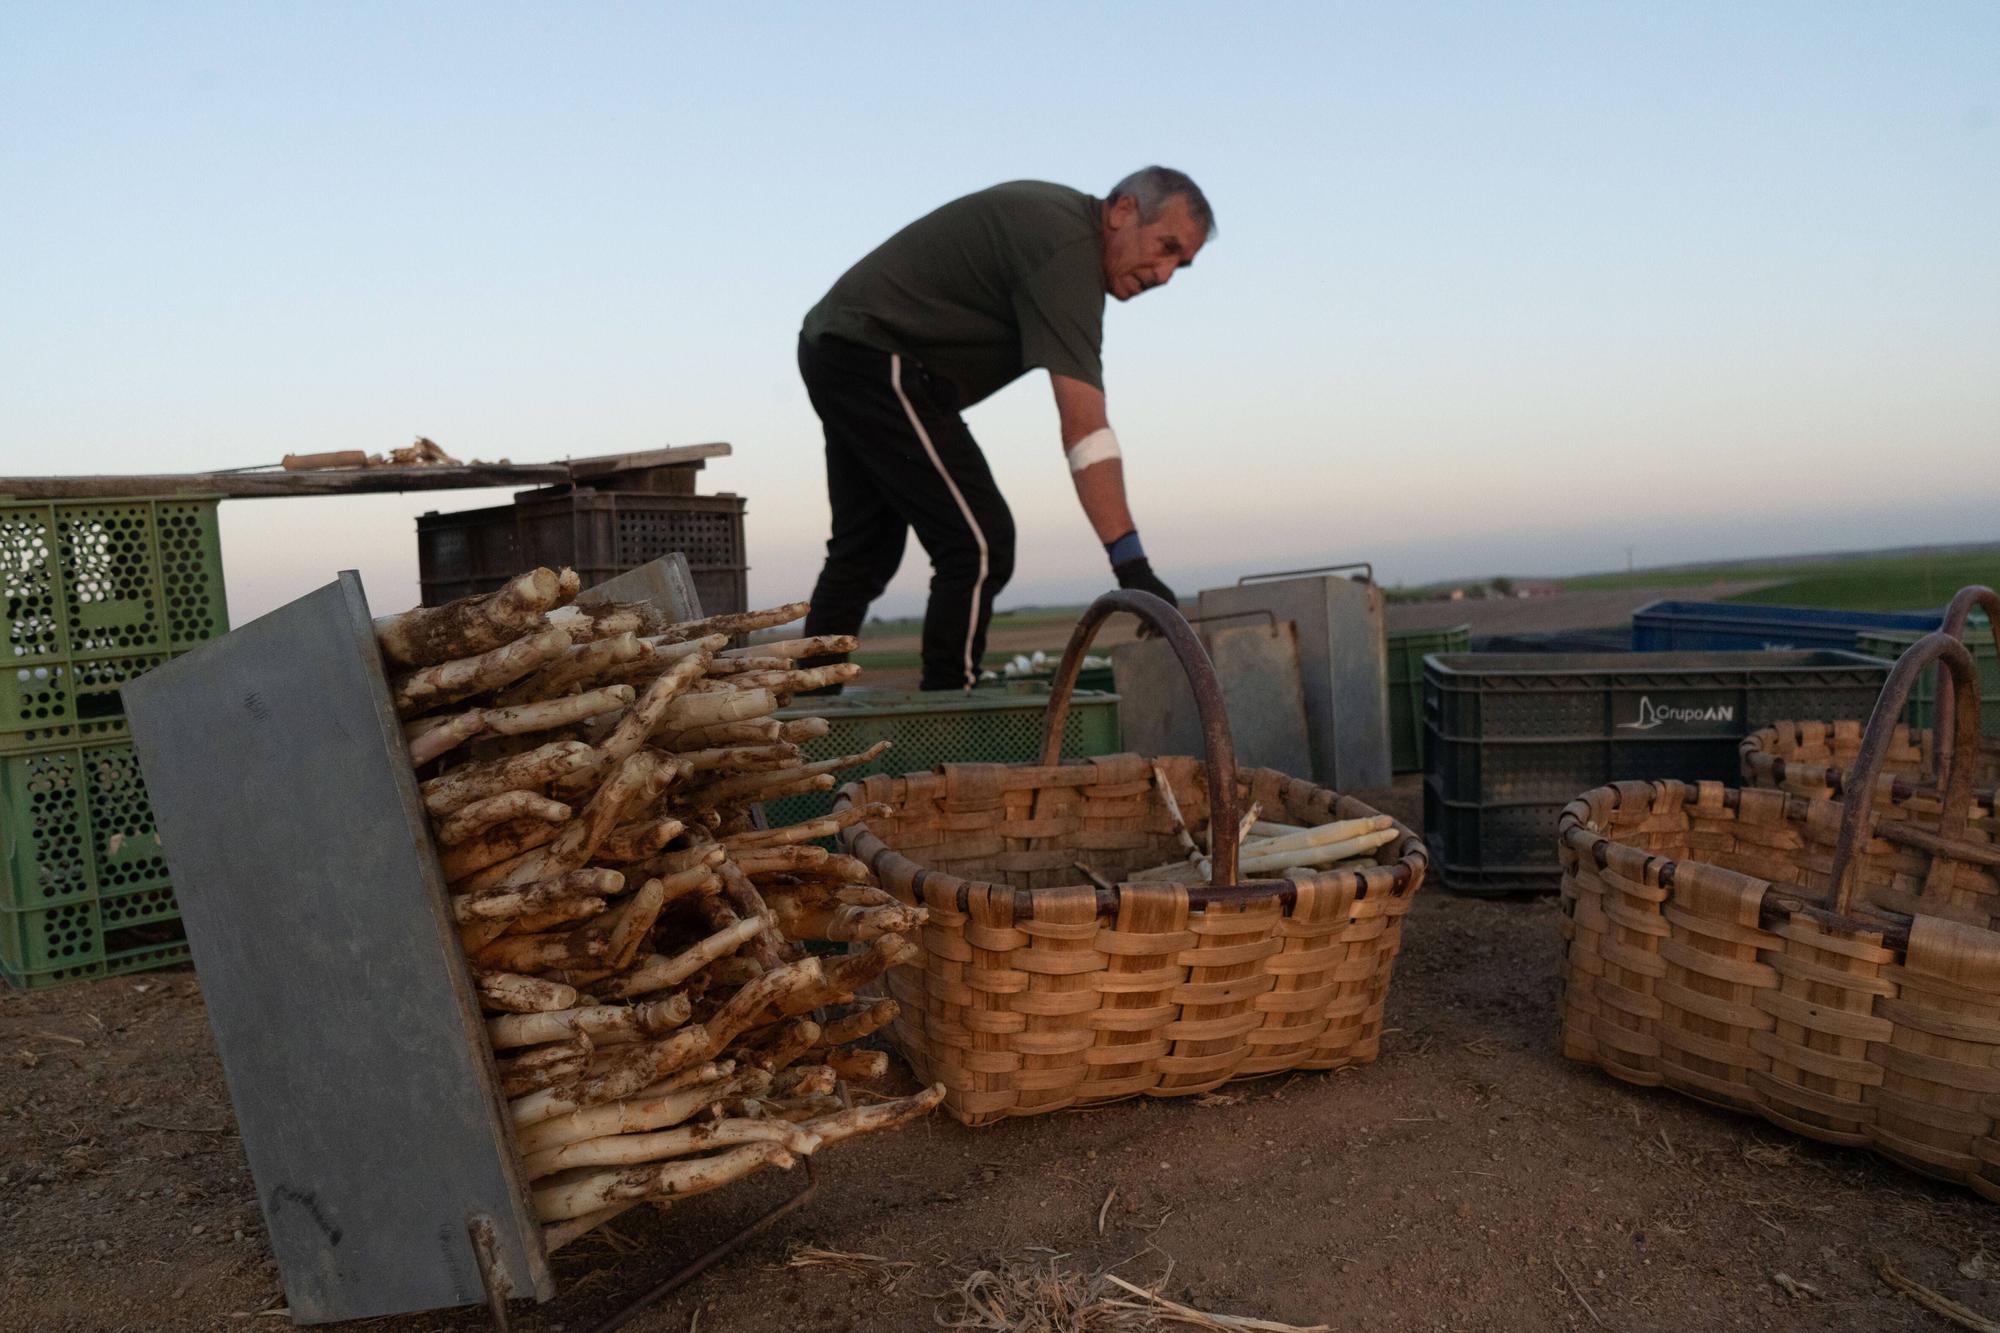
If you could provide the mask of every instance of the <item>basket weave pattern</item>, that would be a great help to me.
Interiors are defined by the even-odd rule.
[[[843,832],[848,850],[870,864],[890,893],[930,910],[921,962],[891,972],[887,985],[902,1010],[891,1034],[922,1079],[947,1085],[947,1109],[968,1125],[1134,1096],[1199,1094],[1230,1080],[1292,1069],[1329,1069],[1374,1058],[1401,925],[1427,864],[1421,841],[1407,829],[1364,870],[1292,873],[1295,900],[1289,907],[1276,894],[1198,908],[1180,884],[1121,883],[1115,912],[1103,912],[1077,862],[1113,881],[1182,855],[1147,759],[1119,754],[1056,766],[949,765],[934,773],[873,777],[843,789],[839,803],[887,802],[893,814]],[[1377,813],[1359,801],[1267,770],[1248,770],[1236,782],[1244,801],[1259,801],[1267,819],[1310,826]],[[1187,822],[1199,829],[1210,814],[1204,770],[1190,758],[1159,760]],[[1019,890],[1031,891],[1032,911],[1019,917]]]
[[[1965,1183],[2000,1202],[2000,887],[1993,870],[1869,836],[1854,866],[1861,900],[1913,913],[1905,943],[1856,921],[1844,927],[1804,910],[1773,911],[1773,904],[1831,897],[1841,805],[1817,795],[1660,782],[1624,783],[1590,792],[1568,806],[1561,818],[1564,1052],[1635,1084],[1668,1086],[1706,1101],[1757,1113],[1788,1129],[1830,1142],[1868,1146],[1924,1172]],[[1930,793],[1896,796],[1885,776],[1873,803],[1879,822],[1935,829],[1939,803]],[[1975,805],[1963,836],[1994,842],[1992,810]]]
[[[1756,731],[1739,743],[1739,754],[1743,779],[1748,786],[1782,789],[1808,796],[1834,795],[1858,758],[1865,722],[1858,720],[1780,722]],[[1908,783],[1933,783],[1936,761],[1933,730],[1897,725],[1884,756],[1883,771]],[[1983,744],[1973,779],[1983,789],[2000,782],[2000,754]]]

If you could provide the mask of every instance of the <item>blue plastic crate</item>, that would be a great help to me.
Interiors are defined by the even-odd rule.
[[[1631,646],[1634,651],[1742,651],[1788,649],[1854,650],[1860,634],[1901,631],[1919,634],[1939,628],[1943,612],[1879,612],[1762,605],[1727,602],[1656,601],[1633,613]]]

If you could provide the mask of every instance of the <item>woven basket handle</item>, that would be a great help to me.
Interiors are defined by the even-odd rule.
[[[1040,762],[1043,767],[1059,764],[1063,731],[1072,692],[1086,651],[1105,620],[1116,612],[1131,612],[1159,632],[1172,648],[1186,674],[1193,693],[1206,746],[1211,838],[1212,885],[1234,885],[1239,869],[1237,775],[1233,744],[1221,690],[1208,655],[1197,636],[1177,609],[1154,594],[1133,590],[1116,590],[1099,596],[1080,618],[1053,679],[1052,692],[1044,722]]]
[[[1904,653],[1888,677],[1863,737],[1860,751],[1845,780],[1842,816],[1831,869],[1836,914],[1848,915],[1855,889],[1857,853],[1870,835],[1870,818],[1885,755],[1912,688],[1924,669],[1934,662],[1950,676],[1956,700],[1953,761],[1944,776],[1939,836],[1954,840],[1963,829],[1973,796],[1973,771],[1978,753],[1979,709],[1976,668],[1969,650],[1956,638],[1939,630],[1926,635]]]
[[[1984,585],[1972,585],[1960,589],[1949,604],[1939,631],[1963,641],[1970,614],[1975,607],[1985,610],[1996,647],[2000,652],[2000,595]],[[1955,696],[1946,687],[1946,670],[1940,665],[1935,693],[1936,699],[1933,718],[1934,737],[1934,776],[1940,780],[1949,771],[1955,750]]]

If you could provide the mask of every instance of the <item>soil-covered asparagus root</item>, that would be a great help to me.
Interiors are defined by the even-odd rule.
[[[660,636],[670,642],[717,634],[733,636],[784,625],[803,618],[809,609],[809,603],[795,602],[766,610],[712,616],[669,626]]]
[[[602,687],[579,694],[486,710],[481,716],[487,730],[497,735],[517,735],[560,728],[631,705],[636,701],[636,693],[630,685],[621,684]]]
[[[773,1143],[795,1154],[808,1155],[822,1145],[820,1138],[794,1124],[758,1119],[718,1119],[695,1126],[649,1133],[619,1134],[587,1140],[527,1156],[523,1160],[525,1174],[531,1181],[571,1168],[639,1164],[689,1156],[749,1143]]]
[[[560,1011],[504,1016],[488,1021],[489,1038],[496,1049],[529,1046],[566,1040],[581,1031],[599,1044],[636,1040],[666,1032],[685,1024],[692,1008],[684,996],[634,1006],[614,1005],[589,1006]]]
[[[937,1106],[945,1096],[945,1084],[937,1083],[912,1096],[844,1110],[828,1116],[806,1121],[803,1126],[828,1145],[862,1134],[893,1128],[916,1118]]]
[[[571,645],[565,631],[552,627],[530,636],[474,656],[421,668],[393,683],[392,700],[398,715],[408,718],[428,710],[504,686],[558,656]]]
[[[514,1013],[529,1013],[567,1009],[576,1006],[578,994],[575,988],[529,976],[500,972],[475,972],[475,988],[485,1008]]]
[[[573,812],[570,807],[529,790],[514,790],[469,803],[436,825],[436,840],[441,847],[457,846],[494,827],[515,819],[531,819],[549,823],[560,823],[569,819]]]
[[[516,640],[533,631],[561,600],[562,580],[556,571],[539,567],[515,577],[493,593],[460,599],[439,607],[421,608],[376,619],[373,629],[387,662],[402,667],[422,667],[474,656]]]
[[[547,1224],[601,1209],[614,1202],[682,1197],[714,1189],[769,1167],[788,1169],[796,1162],[794,1155],[775,1143],[749,1143],[709,1157],[615,1170],[590,1172],[578,1179],[552,1184],[534,1192],[533,1201],[538,1220]]]
[[[865,864],[811,844],[889,809],[859,806],[785,828],[755,829],[754,804],[797,792],[831,790],[837,771],[874,761],[887,746],[814,762],[799,748],[829,734],[825,719],[772,717],[794,692],[855,677],[853,665],[801,666],[855,650],[851,636],[803,636],[732,648],[728,638],[796,621],[805,604],[671,625],[647,606],[569,605],[579,582],[570,571],[535,570],[485,599],[384,620],[379,627],[411,755],[521,1154],[550,1245],[564,1243],[640,1199],[667,1200],[795,1161],[833,1140],[808,1126],[824,1120],[840,1138],[918,1114],[919,1098],[849,1121],[834,1095],[841,1078],[865,1082],[886,1072],[887,1055],[849,1046],[893,1020],[893,1002],[855,1002],[856,991],[917,951],[909,939],[926,917],[878,888]],[[815,958],[803,946],[824,940],[853,943],[846,956]]]

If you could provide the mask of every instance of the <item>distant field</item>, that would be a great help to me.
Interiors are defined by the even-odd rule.
[[[1868,610],[1922,609],[1942,606],[1959,587],[1976,583],[1992,585],[2000,578],[2000,548],[1973,548],[1824,558],[1802,561],[1741,562],[1714,566],[1595,575],[1561,580],[1564,589],[1619,589],[1694,583],[1704,579],[1769,580],[1769,586],[1736,595],[1729,600],[1746,603]]]

